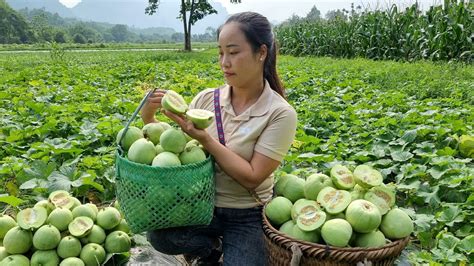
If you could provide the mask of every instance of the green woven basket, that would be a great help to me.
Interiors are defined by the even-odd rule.
[[[209,224],[213,216],[214,200],[214,176],[213,161],[210,156],[204,161],[198,163],[174,167],[154,167],[132,162],[117,153],[116,160],[116,182],[117,198],[132,232],[137,233],[157,229],[194,225],[204,225]]]
[[[215,187],[214,180],[214,160],[210,156],[204,161],[192,164],[172,167],[159,167],[135,163],[127,159],[123,151],[118,144],[116,156],[116,195],[125,218],[133,234],[158,229],[195,225],[206,225],[210,223],[213,216]],[[146,98],[152,93],[148,93],[143,100],[125,127],[124,135],[144,103]]]

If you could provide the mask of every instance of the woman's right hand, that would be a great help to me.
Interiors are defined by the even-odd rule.
[[[162,89],[156,89],[148,98],[141,110],[141,117],[145,124],[156,122],[155,115],[157,111],[157,110],[162,108],[161,102],[163,97],[166,92],[166,90]]]

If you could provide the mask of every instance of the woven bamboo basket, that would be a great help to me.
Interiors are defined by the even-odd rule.
[[[264,207],[262,214],[263,218],[263,226],[265,246],[267,254],[267,264],[272,266],[301,265],[313,266],[326,265],[342,266],[351,265],[376,265],[378,266],[393,265],[395,261],[409,242],[409,237],[404,238],[387,244],[382,247],[376,248],[339,248],[326,245],[297,240],[281,233],[271,225],[266,216]]]

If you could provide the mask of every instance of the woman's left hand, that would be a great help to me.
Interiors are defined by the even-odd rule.
[[[162,109],[162,113],[171,119],[179,125],[186,134],[202,143],[209,136],[207,132],[204,130],[195,128],[193,123],[189,120],[183,115],[179,115],[169,111]]]

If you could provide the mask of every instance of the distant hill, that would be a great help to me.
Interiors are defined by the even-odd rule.
[[[17,10],[25,8],[32,9],[40,9],[44,8],[44,10],[53,13],[57,13],[62,17],[76,18],[85,21],[104,22],[114,24],[124,24],[134,28],[167,27],[173,28],[176,32],[183,32],[182,26],[182,22],[176,18],[178,15],[180,2],[175,0],[162,0],[156,13],[151,16],[144,13],[149,1],[144,0],[84,0],[71,9],[64,6],[57,0],[7,0],[7,2],[13,9]],[[209,15],[195,24],[192,29],[192,34],[204,33],[207,27],[211,27],[216,28],[222,24],[228,16],[228,12],[220,3],[211,1],[213,6],[218,12],[218,14]]]
[[[35,37],[27,22],[23,16],[8,6],[4,0],[0,0],[0,20],[2,25],[0,28],[0,43],[27,43],[35,41]]]

